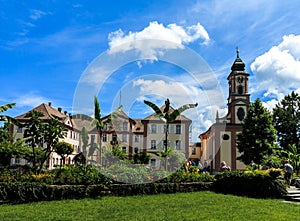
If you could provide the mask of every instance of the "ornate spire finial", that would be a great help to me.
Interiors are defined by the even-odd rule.
[[[239,50],[237,46],[236,48],[237,58],[239,58]]]

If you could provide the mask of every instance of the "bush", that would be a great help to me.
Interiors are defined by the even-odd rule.
[[[199,172],[193,173],[187,173],[183,170],[181,170],[174,173],[173,173],[164,179],[159,181],[159,182],[178,183],[197,182],[213,182],[214,180],[214,175],[212,175],[208,173],[197,173]]]
[[[216,175],[215,176],[215,181],[213,184],[213,190],[220,193],[229,194],[259,198],[281,198],[288,193],[287,192],[284,184],[281,179],[276,179],[267,174],[262,173],[269,173],[266,171],[256,172],[246,171],[248,172],[238,171],[229,171],[227,172],[222,172]]]
[[[74,185],[86,185],[101,184],[108,185],[112,183],[112,180],[106,176],[105,176],[91,165],[85,166],[84,166],[65,165],[64,167],[60,169],[55,169],[49,173],[54,175],[53,182],[50,184],[55,184]]]
[[[76,199],[80,199],[88,197],[93,198],[101,197],[106,194],[107,188],[103,185],[92,185],[88,186],[84,185],[48,185],[41,183],[17,182],[12,183],[0,183],[0,203],[24,203],[38,201],[53,200]]]

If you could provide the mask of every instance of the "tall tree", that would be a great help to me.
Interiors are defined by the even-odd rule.
[[[41,119],[44,115],[40,112],[34,111],[30,111],[25,117],[30,119],[23,125],[25,127],[24,136],[28,144],[32,149],[32,160],[33,168],[37,174],[39,172],[42,170],[45,163],[49,158],[53,150],[54,145],[59,142],[59,139],[64,137],[66,133],[66,130],[59,121],[55,119],[51,119],[46,121]],[[36,152],[38,149],[38,147],[42,147],[44,153],[42,157],[38,159]],[[39,167],[37,164],[39,161]]]
[[[81,134],[82,146],[82,152],[86,160],[87,158],[87,151],[89,139],[88,132],[86,128],[84,126],[81,131],[81,132],[80,136]]]
[[[297,153],[300,154],[300,96],[293,91],[290,95],[285,96],[283,100],[277,104],[273,110],[273,119],[275,127],[277,131],[278,140],[281,147],[285,150],[289,150],[289,145],[295,145]]]
[[[242,132],[238,136],[237,143],[237,147],[242,156],[236,158],[248,165],[252,160],[257,164],[261,164],[265,155],[271,155],[275,146],[276,136],[276,131],[273,125],[272,120],[272,116],[270,112],[266,108],[262,106],[260,99],[256,99],[254,103],[250,103],[248,112],[242,124],[243,128]]]
[[[163,111],[161,111],[159,107],[153,103],[149,101],[144,101],[145,104],[152,108],[156,115],[154,115],[164,122],[166,126],[165,133],[164,151],[163,155],[166,159],[165,166],[167,171],[167,156],[169,152],[168,149],[168,137],[169,125],[174,122],[179,115],[183,112],[188,109],[197,107],[198,104],[197,103],[193,104],[187,104],[182,106],[177,109],[175,109],[171,112],[170,102],[168,98],[167,98],[165,102],[165,106]]]
[[[42,170],[44,165],[46,161],[49,161],[49,159],[54,147],[59,141],[59,139],[63,139],[67,132],[67,130],[66,128],[62,126],[62,123],[55,119],[50,119],[45,122],[43,134],[44,138],[44,143],[46,143],[46,147],[44,150],[44,155],[39,168],[39,172]]]
[[[26,142],[32,149],[32,163],[33,169],[36,173],[37,171],[37,159],[36,148],[38,147],[42,147],[43,141],[44,129],[44,125],[41,119],[42,116],[44,116],[41,112],[33,111],[32,111],[28,113],[25,117],[30,119],[23,125],[25,127],[24,136],[25,140],[26,138]]]

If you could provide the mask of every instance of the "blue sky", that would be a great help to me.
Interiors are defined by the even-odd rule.
[[[300,92],[300,7],[297,1],[264,0],[244,1],[231,0],[149,1],[90,1],[84,0],[62,1],[54,0],[44,1],[0,0],[0,79],[1,83],[0,104],[16,102],[18,106],[5,113],[15,117],[42,103],[52,102],[53,106],[60,107],[69,112],[78,111],[91,115],[93,95],[98,95],[103,114],[107,114],[120,104],[120,97],[126,113],[132,118],[145,117],[153,112],[141,102],[145,99],[161,104],[168,96],[174,108],[190,102],[198,102],[199,106],[193,111],[187,111],[185,115],[193,119],[193,140],[213,123],[216,110],[222,115],[226,115],[227,77],[236,55],[235,48],[239,46],[240,54],[250,75],[250,84],[251,100],[261,98],[265,106],[270,109],[282,98],[293,90]],[[198,66],[192,62],[198,59],[205,70],[210,70],[207,76],[194,74],[191,70]]]

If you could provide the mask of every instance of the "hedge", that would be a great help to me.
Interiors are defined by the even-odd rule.
[[[104,196],[123,196],[147,194],[173,193],[180,192],[188,192],[197,191],[210,190],[211,184],[202,182],[196,183],[157,183],[135,184],[112,184],[109,188],[102,185],[51,185],[35,183],[13,182],[15,183],[0,183],[0,203],[10,203],[14,204],[19,203],[24,203],[38,201],[63,200],[68,199],[97,198]]]
[[[232,171],[230,172],[224,172],[220,173],[215,176],[215,180],[212,187],[213,191],[226,194],[230,194],[258,198],[283,198],[287,193],[286,187],[284,184],[282,179],[276,178],[269,175],[260,174],[256,174],[252,172],[236,171]]]

